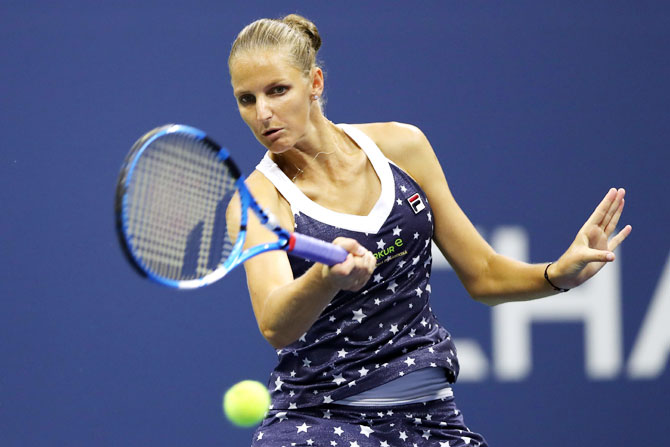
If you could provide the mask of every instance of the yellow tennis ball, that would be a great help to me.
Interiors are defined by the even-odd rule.
[[[270,395],[266,387],[259,382],[251,380],[244,380],[234,385],[225,392],[223,400],[223,409],[226,416],[233,424],[242,427],[251,427],[260,423],[264,417],[268,410],[271,402]]]

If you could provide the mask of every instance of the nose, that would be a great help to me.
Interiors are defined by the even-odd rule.
[[[272,111],[268,103],[265,98],[258,97],[256,101],[256,116],[257,120],[261,122],[268,121],[272,116]]]

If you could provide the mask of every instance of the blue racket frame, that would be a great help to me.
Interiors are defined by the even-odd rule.
[[[244,177],[227,150],[209,138],[204,131],[190,126],[179,124],[171,124],[152,130],[135,144],[126,158],[117,185],[116,211],[117,231],[125,254],[133,266],[144,276],[166,286],[182,289],[192,289],[206,286],[220,279],[233,269],[253,257],[265,252],[275,250],[284,250],[306,259],[332,265],[344,261],[349,254],[342,248],[311,237],[289,232],[281,227],[277,219],[270,213],[263,210],[255,200],[246,186]],[[225,164],[233,176],[239,197],[241,214],[238,234],[228,257],[215,269],[201,278],[185,280],[177,280],[163,277],[147,268],[141,258],[136,255],[130,242],[132,238],[128,230],[128,219],[127,212],[128,206],[126,193],[138,161],[147,147],[157,139],[169,133],[177,133],[188,134],[197,139],[206,141],[221,162]],[[247,233],[248,213],[250,207],[261,223],[278,237],[277,241],[266,243],[243,250]]]

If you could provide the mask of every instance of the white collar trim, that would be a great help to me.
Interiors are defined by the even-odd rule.
[[[377,233],[386,221],[395,203],[395,183],[389,162],[374,142],[364,133],[358,129],[348,124],[337,124],[341,129],[363,150],[370,161],[381,183],[381,193],[372,210],[365,216],[342,213],[323,207],[310,199],[289,179],[266,153],[264,157],[256,168],[269,179],[289,203],[294,213],[302,213],[329,225],[348,230],[367,233]]]

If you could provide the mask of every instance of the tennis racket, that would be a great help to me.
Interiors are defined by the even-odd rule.
[[[244,177],[231,158],[228,152],[201,130],[186,125],[172,124],[159,127],[147,133],[136,142],[125,159],[118,179],[115,204],[117,230],[124,252],[131,263],[142,275],[167,286],[183,289],[191,289],[211,284],[251,257],[273,250],[282,250],[305,259],[330,265],[343,262],[349,253],[342,248],[309,236],[289,232],[281,228],[276,218],[257,204],[244,182]],[[278,237],[276,241],[244,249],[250,208],[261,223]],[[229,228],[226,215],[230,206],[239,207],[239,228]]]

